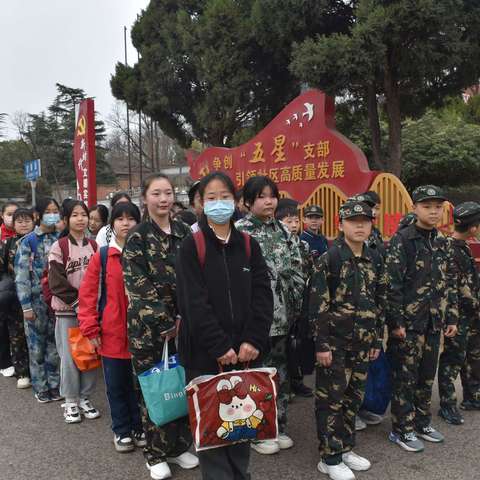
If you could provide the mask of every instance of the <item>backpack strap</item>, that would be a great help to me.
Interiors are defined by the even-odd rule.
[[[38,248],[38,239],[36,234],[34,231],[32,232],[26,236],[26,241],[29,245],[32,253],[34,256],[37,252]]]
[[[241,232],[244,238],[246,254],[248,261],[250,261],[251,257],[251,237],[248,233],[244,232]]]
[[[342,260],[341,259],[340,249],[337,245],[333,245],[327,252],[327,256],[329,276],[327,279],[330,297],[332,300],[335,296],[335,293],[340,283],[340,273]]]
[[[205,265],[206,251],[206,247],[205,238],[203,233],[201,229],[199,229],[199,230],[193,233],[193,239],[194,239],[198,257],[201,268],[203,269]]]
[[[408,237],[407,232],[409,227],[396,231],[401,238],[403,247],[404,247],[407,260],[407,275],[411,277],[415,271],[416,255],[416,245],[414,241]]]
[[[97,252],[98,246],[95,240],[88,238],[88,241],[92,248],[95,254],[96,250]]]
[[[205,265],[206,251],[206,244],[204,235],[201,229],[193,233],[193,237],[195,244],[200,265],[203,270]],[[245,245],[246,255],[249,262],[251,257],[251,238],[249,234],[245,232],[241,232],[244,239]]]
[[[67,236],[60,238],[58,241],[59,245],[62,255],[63,264],[64,268],[66,268],[68,263],[69,257],[69,240],[68,236]]]
[[[107,299],[106,276],[108,257],[108,252],[109,246],[104,246],[99,249],[100,255],[101,266],[100,277],[100,295],[98,305],[98,312],[100,313],[100,317],[99,322],[101,319],[101,315],[105,308]]]

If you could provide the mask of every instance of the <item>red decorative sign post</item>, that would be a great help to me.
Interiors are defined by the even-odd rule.
[[[97,199],[96,182],[96,164],[95,141],[95,122],[94,99],[85,99],[80,102],[76,119],[76,124],[74,140],[74,165],[76,174],[77,186],[77,198],[84,201],[90,207],[96,204]]]
[[[232,178],[238,187],[242,186],[250,176],[267,175],[279,185],[279,189],[303,204],[318,187],[322,183],[332,184],[348,196],[367,190],[376,174],[369,170],[367,159],[361,150],[335,129],[335,111],[334,100],[318,90],[310,90],[299,96],[283,109],[264,129],[248,142],[238,147],[232,148],[211,147],[207,149],[196,158],[189,152],[190,176],[196,179],[216,170],[222,170]]]

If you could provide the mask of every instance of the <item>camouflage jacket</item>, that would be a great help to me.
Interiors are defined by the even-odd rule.
[[[317,352],[329,351],[332,346],[355,350],[373,347],[378,349],[382,345],[385,321],[386,283],[383,258],[364,245],[361,257],[356,257],[343,238],[339,238],[332,247],[315,262],[315,269],[311,281],[309,316],[312,323]],[[335,257],[340,261],[340,265],[334,265]]]
[[[453,260],[451,267],[456,280],[458,300],[458,306],[459,320],[468,322],[478,322],[480,319],[480,280],[475,266],[475,262],[470,249],[466,241],[455,239],[449,236],[446,240],[447,248],[452,254]]]
[[[32,303],[35,301],[43,300],[41,281],[42,276],[48,261],[48,255],[53,244],[58,240],[59,234],[57,231],[45,233],[40,227],[36,227],[32,233],[25,236],[21,241],[16,253],[14,265],[17,294],[23,311],[27,311],[32,309]],[[34,244],[33,237],[35,235],[36,243],[36,251],[31,250]]]
[[[270,331],[270,336],[287,335],[289,327],[289,322],[298,317],[300,313],[305,282],[303,276],[303,264],[299,244],[299,240],[294,238],[278,220],[273,219],[268,222],[263,222],[250,213],[234,224],[238,230],[246,232],[256,239],[259,244],[268,267],[271,280],[272,291],[274,296],[274,319]]]
[[[176,284],[175,265],[176,255],[183,239],[191,232],[188,226],[177,220],[171,220],[171,234],[167,234],[160,229],[154,221],[148,219],[135,227],[129,235],[124,248],[122,261],[124,274],[125,286],[129,301],[127,320],[129,343],[129,348],[131,352],[139,357],[146,356],[160,357],[163,343],[161,333],[174,327],[178,313],[176,298]]]
[[[380,231],[377,227],[373,226],[372,225],[372,230],[371,234],[366,242],[368,247],[371,248],[376,249],[380,255],[382,255],[385,259],[386,253],[386,248]]]
[[[435,229],[430,232],[417,228],[416,224],[411,224],[395,234],[390,241],[386,259],[387,283],[387,323],[390,329],[402,327],[412,331],[423,332],[428,328],[438,331],[443,328],[444,323],[456,324],[458,320],[457,291],[453,273],[448,266],[452,260],[452,256],[447,247],[446,239],[438,234]]]

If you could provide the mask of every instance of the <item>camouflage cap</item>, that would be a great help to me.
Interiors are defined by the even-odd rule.
[[[467,201],[469,202],[464,202],[458,205],[454,208],[453,213],[454,223],[457,225],[468,225],[480,220],[480,204],[472,201]]]
[[[304,216],[318,216],[323,217],[324,215],[323,209],[320,206],[316,205],[311,205],[307,207],[306,207],[304,211]]]
[[[357,194],[347,199],[346,202],[362,202],[366,204],[370,207],[372,207],[376,204],[368,194],[364,193],[365,194]]]
[[[360,201],[353,200],[349,200],[340,207],[339,212],[339,216],[340,220],[342,220],[360,216],[364,216],[372,219],[374,218],[371,207],[365,203]]]
[[[415,189],[412,194],[412,199],[414,203],[430,200],[439,200],[446,201],[447,199],[443,191],[438,187],[434,185],[423,185],[425,186],[420,186]]]

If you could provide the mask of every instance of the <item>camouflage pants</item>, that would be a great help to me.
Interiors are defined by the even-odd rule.
[[[331,464],[339,463],[335,459],[341,460],[341,454],[350,450],[355,446],[355,418],[362,403],[364,394],[369,363],[369,348],[359,351],[351,351],[338,348],[332,350],[332,364],[328,368],[316,365],[315,410],[320,453],[322,458]]]
[[[26,341],[23,317],[23,313],[19,304],[17,301],[12,307],[10,311],[5,314],[8,331],[12,364],[14,367],[17,378],[30,376],[28,362],[29,362],[27,345]]]
[[[440,400],[441,406],[457,406],[457,400],[454,383],[459,374],[466,359],[467,337],[469,327],[468,322],[463,319],[458,326],[458,333],[453,337],[444,337],[444,343],[443,350],[440,356],[438,370],[438,380]]]
[[[469,330],[467,338],[466,358],[461,371],[461,378],[463,390],[463,400],[475,400],[480,401],[480,326],[477,321]]]
[[[429,331],[422,333],[407,331],[407,338],[402,340],[392,337],[388,340],[387,355],[391,366],[392,378],[392,393],[391,410],[393,431],[404,434],[429,425],[431,420],[431,404],[432,390],[437,367],[440,339],[440,332]]]
[[[144,449],[144,457],[150,466],[166,461],[166,457],[176,457],[187,451],[190,447],[192,443],[192,439],[188,416],[178,419],[160,427],[156,425],[151,421],[142,395],[138,391],[140,400],[140,408],[142,420],[142,424],[146,437],[147,445]],[[155,366],[161,359],[161,353],[164,346],[159,346],[158,352],[142,352],[142,356],[132,355],[132,359],[134,370],[137,375]],[[135,376],[135,389],[140,390],[138,379]]]
[[[271,338],[271,349],[269,353],[265,358],[263,362],[264,366],[277,368],[278,387],[277,398],[277,409],[279,429],[280,433],[284,433],[287,425],[287,411],[290,395],[290,378],[287,357],[287,336],[275,336]]]
[[[56,349],[54,320],[47,310],[47,306],[42,300],[38,299],[32,305],[36,318],[32,321],[24,321],[25,334],[28,346],[31,381],[35,393],[44,392],[59,387],[60,378],[59,371],[60,360]]]

